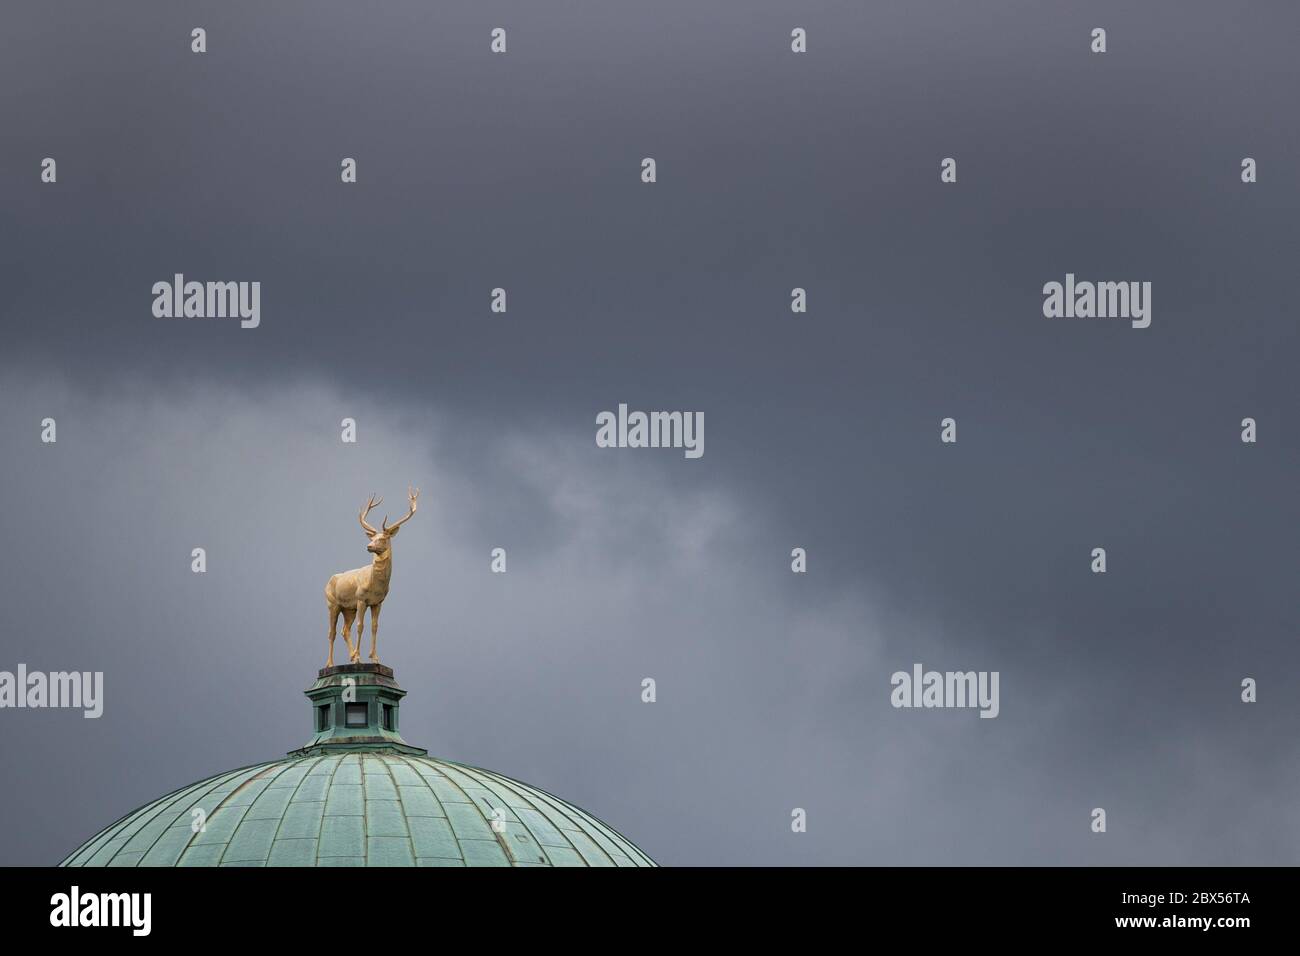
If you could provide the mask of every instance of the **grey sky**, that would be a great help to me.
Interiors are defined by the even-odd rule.
[[[297,747],[308,733],[304,688],[325,657],[324,580],[366,560],[353,513],[371,490],[397,505],[408,481],[424,488],[421,511],[399,538],[379,649],[407,689],[404,735],[435,753],[529,780],[605,818],[663,863],[1291,863],[1300,847],[1297,813],[1297,343],[1293,283],[1300,160],[1293,5],[1143,4],[919,3],[669,3],[384,3],[383,13],[346,4],[12,4],[0,33],[0,319],[4,320],[0,579],[23,585],[0,643],[0,668],[105,670],[106,716],[0,710],[0,755],[17,782],[3,791],[5,863],[52,862],[104,824],[169,788]],[[891,709],[888,675],[912,665],[1001,671],[1001,716]],[[706,455],[595,448],[595,415],[619,405],[704,411]],[[150,286],[178,271],[198,280],[261,280],[262,324],[152,319]],[[1153,282],[1153,325],[1042,318],[1041,285],[1065,276]],[[491,27],[509,29],[509,54],[488,54]],[[1260,679],[1260,703],[1239,702],[1241,677]],[[208,28],[209,54],[189,53],[189,29]],[[359,159],[357,185],[338,183],[341,157]],[[810,53],[789,53],[791,27],[808,28]],[[339,443],[341,417],[358,419],[360,444]],[[509,289],[508,315],[487,311],[492,287]],[[808,288],[809,314],[789,313],[791,287]],[[809,574],[789,573],[791,547],[808,548]],[[1091,807],[1107,807],[1109,833],[1088,833]],[[509,550],[508,575],[487,572],[494,546]],[[1088,53],[1091,27],[1107,28],[1109,53]],[[942,157],[958,158],[958,184],[938,183]],[[942,417],[958,419],[958,445],[939,444]],[[1243,416],[1259,420],[1259,444],[1238,441]],[[657,158],[659,183],[639,183],[641,157]],[[1239,182],[1242,156],[1259,160],[1259,183]],[[38,182],[43,156],[58,159],[59,183]],[[59,420],[57,446],[38,441],[44,416]],[[1095,546],[1108,548],[1108,574],[1087,571]],[[808,809],[808,833],[790,833],[790,808]],[[194,546],[208,548],[208,574],[188,570]],[[644,676],[658,680],[659,703],[639,702]]]

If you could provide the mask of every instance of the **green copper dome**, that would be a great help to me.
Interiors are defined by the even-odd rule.
[[[290,758],[217,775],[174,792],[124,817],[73,852],[61,866],[652,866],[654,862],[623,836],[583,811],[540,790],[495,773],[429,757],[380,752],[352,752]]]
[[[396,683],[391,669],[377,664],[349,664],[322,669],[306,695],[312,705],[313,737],[287,758],[216,775],[167,795],[117,821],[68,856],[62,866],[653,866],[654,862],[626,838],[589,814],[545,792],[496,773],[432,757],[400,737],[398,712],[404,692]]]

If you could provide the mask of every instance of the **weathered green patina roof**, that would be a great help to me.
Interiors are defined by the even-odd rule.
[[[71,853],[61,866],[652,866],[654,862],[627,839],[585,812],[545,792],[492,772],[425,756],[395,752],[318,752],[223,773],[180,789],[124,817]],[[202,810],[203,828],[196,833],[194,810]]]
[[[390,668],[376,663],[351,663],[322,669],[305,693],[311,705],[313,736],[285,759],[228,772],[175,791],[117,821],[67,857],[62,866],[652,866],[654,862],[630,841],[587,813],[543,791],[492,772],[427,756],[427,750],[409,744],[400,736],[400,705],[404,694]]]

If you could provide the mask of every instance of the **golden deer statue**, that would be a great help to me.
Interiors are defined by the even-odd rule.
[[[360,662],[360,651],[364,628],[363,620],[366,608],[370,609],[372,643],[368,660],[377,664],[377,631],[380,608],[388,593],[392,566],[392,541],[401,526],[416,512],[419,489],[410,488],[408,492],[409,512],[390,527],[386,515],[379,531],[366,522],[366,515],[383,501],[372,494],[358,516],[361,526],[370,540],[366,550],[374,555],[371,566],[334,574],[329,580],[324,591],[329,613],[329,651],[326,667],[332,667],[336,625],[341,612],[344,618],[343,635],[349,651],[349,662]],[[352,644],[350,632],[354,617],[356,621],[356,645]]]

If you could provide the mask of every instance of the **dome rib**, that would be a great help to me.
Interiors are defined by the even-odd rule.
[[[482,768],[470,768],[475,772],[498,782],[514,792],[527,791],[535,802],[539,799],[549,805],[558,813],[571,820],[575,813],[611,845],[596,843],[614,865],[618,865],[617,856],[627,857],[630,865],[655,865],[651,859],[638,847],[581,808],[567,802],[544,790]],[[620,843],[634,851],[631,855],[619,847]],[[583,828],[575,825],[574,832],[585,832]],[[581,851],[575,846],[573,849],[581,855]],[[525,799],[531,799],[519,793]]]
[[[117,865],[112,862],[119,850],[159,813],[164,812],[164,805],[169,806],[189,793],[209,785],[217,786],[237,775],[267,765],[265,762],[231,770],[178,788],[123,816],[102,830],[61,862],[59,866],[88,865]],[[109,844],[114,842],[119,843],[107,859],[98,864],[89,863]],[[138,821],[139,825],[132,828],[124,834],[123,829]],[[85,859],[76,863],[76,858],[84,855]]]

